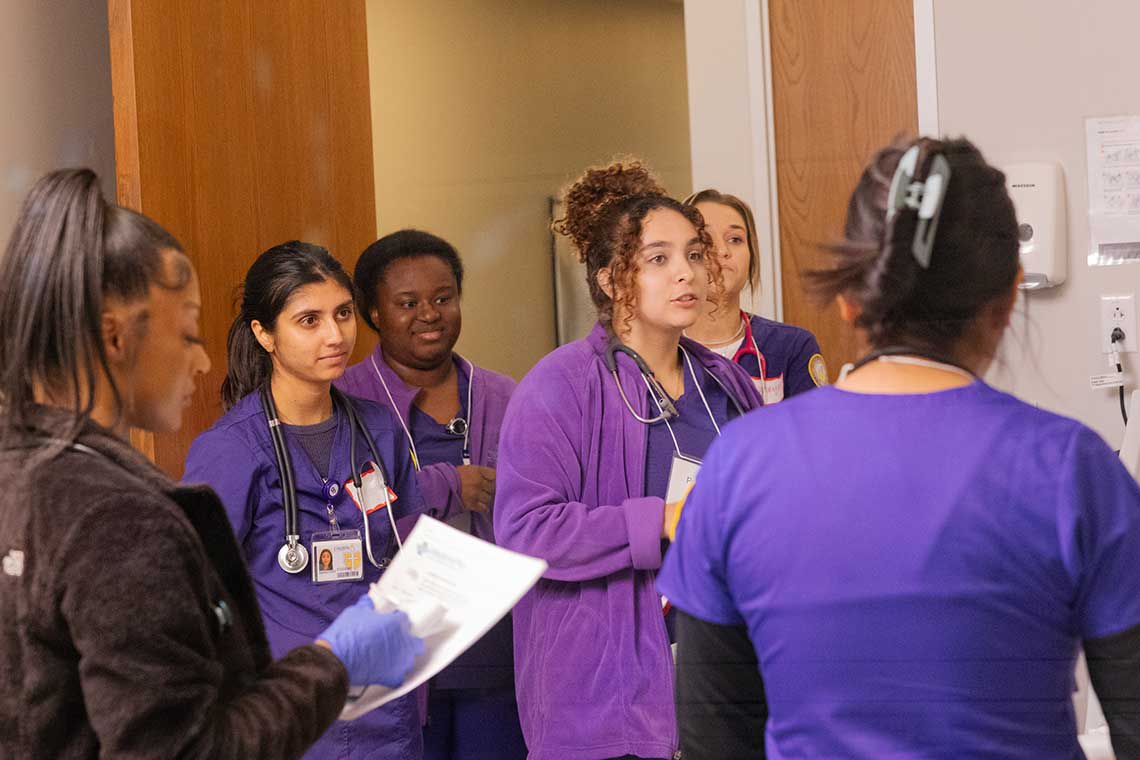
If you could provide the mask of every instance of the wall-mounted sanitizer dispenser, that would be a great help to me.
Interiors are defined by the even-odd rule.
[[[1061,165],[1053,162],[1029,162],[1008,165],[1002,168],[1006,177],[1007,187],[1014,204],[1018,223],[1019,248],[1024,277],[1021,289],[1031,290],[1056,286],[1065,281],[1067,274],[1067,234],[1065,194]]]

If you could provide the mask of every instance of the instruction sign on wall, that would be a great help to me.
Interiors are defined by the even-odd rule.
[[[1090,240],[1089,266],[1101,266],[1140,262],[1140,115],[1086,118],[1086,135]]]

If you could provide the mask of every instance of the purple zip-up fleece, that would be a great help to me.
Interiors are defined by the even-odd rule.
[[[662,561],[663,498],[643,496],[648,432],[628,411],[603,360],[609,336],[600,324],[585,338],[561,347],[541,360],[519,385],[509,405],[501,434],[494,523],[499,545],[547,560],[548,572],[514,609],[517,696],[530,760],[596,760],[629,754],[653,758],[673,757],[677,747],[670,649],[654,576]],[[681,345],[726,388],[746,411],[763,403],[745,371],[685,337]],[[640,416],[651,416],[645,386],[632,360],[620,355],[618,377],[631,403]]]

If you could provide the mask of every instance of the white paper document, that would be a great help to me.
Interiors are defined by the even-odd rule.
[[[367,687],[359,697],[350,700],[341,713],[340,720],[351,720],[411,691],[441,671],[493,627],[538,580],[548,567],[545,561],[506,550],[457,530],[429,517],[422,516],[392,563],[370,590],[370,594],[379,611],[397,608],[406,611],[412,620],[413,632],[425,639],[425,653],[419,657],[403,685],[394,689],[376,685]]]
[[[1092,239],[1088,263],[1093,266],[1118,264],[1140,260],[1140,116],[1103,117],[1086,119],[1086,137],[1090,235]]]

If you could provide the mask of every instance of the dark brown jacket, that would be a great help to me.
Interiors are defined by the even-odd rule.
[[[27,466],[34,451],[15,442],[0,455],[0,758],[296,758],[331,725],[346,700],[347,675],[338,658],[316,645],[300,647],[274,663],[271,659],[251,581],[220,502],[208,487],[180,488],[119,438],[90,423],[75,446],[34,467]],[[40,410],[40,421],[46,430],[59,413]],[[30,434],[22,445],[34,445]]]

